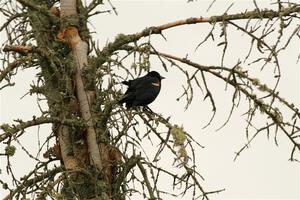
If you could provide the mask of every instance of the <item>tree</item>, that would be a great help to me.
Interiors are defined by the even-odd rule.
[[[95,11],[103,2],[93,0],[88,6],[79,1],[54,1],[42,2],[35,0],[16,0],[2,3],[0,12],[7,18],[0,30],[7,33],[7,40],[3,45],[3,68],[0,75],[1,91],[13,86],[12,77],[21,69],[38,68],[37,76],[29,91],[29,95],[37,95],[40,103],[46,100],[47,104],[46,110],[41,107],[41,116],[35,116],[29,121],[18,119],[15,124],[1,124],[0,142],[5,146],[5,152],[0,154],[7,159],[6,169],[13,179],[13,187],[1,180],[2,186],[10,191],[4,199],[19,198],[28,198],[34,193],[36,199],[45,199],[50,197],[57,199],[124,199],[131,194],[140,193],[144,198],[157,199],[166,193],[156,186],[163,173],[172,178],[174,187],[183,186],[178,190],[180,194],[191,192],[193,196],[208,199],[212,194],[221,192],[223,189],[207,191],[201,180],[202,176],[197,172],[195,164],[195,148],[202,146],[182,126],[172,123],[171,119],[160,114],[138,109],[128,111],[116,104],[122,95],[119,84],[122,80],[140,75],[144,72],[150,70],[150,64],[155,58],[161,62],[161,66],[167,70],[174,66],[187,78],[181,98],[186,98],[186,110],[191,105],[198,87],[203,93],[204,99],[211,103],[212,115],[206,126],[211,124],[217,111],[216,102],[210,80],[214,79],[225,83],[232,95],[231,112],[223,125],[226,125],[235,109],[244,101],[249,105],[245,114],[247,122],[245,129],[248,140],[246,145],[236,154],[238,156],[260,133],[268,133],[277,141],[277,134],[284,134],[291,143],[292,149],[290,159],[294,161],[300,150],[298,119],[300,115],[298,108],[279,94],[278,86],[281,76],[280,54],[285,51],[293,41],[297,42],[299,38],[299,16],[300,6],[295,3],[286,3],[279,1],[269,9],[261,9],[254,0],[255,10],[229,14],[230,8],[223,14],[207,17],[194,17],[147,28],[135,34],[120,34],[104,47],[99,47],[93,39],[87,24],[90,17],[103,12]],[[158,34],[164,38],[164,32],[169,29],[174,29],[191,24],[208,24],[212,28],[197,46],[198,50],[212,38],[222,50],[220,65],[206,66],[194,61],[187,56],[178,56],[162,52],[153,43],[151,38]],[[16,149],[15,144],[20,143],[28,128],[44,124],[52,124],[52,133],[43,141],[39,151],[45,156],[42,160],[25,150],[31,158],[36,159],[36,168],[20,179],[15,177],[10,163]],[[243,60],[236,59],[232,66],[227,66],[225,61],[227,49],[231,44],[228,39],[233,29],[243,33],[250,38],[250,47],[248,53]],[[264,69],[272,67],[274,80],[268,85],[253,75],[252,69],[244,65],[251,60],[251,67]],[[161,160],[167,150],[174,156],[174,165],[178,167],[178,171],[174,172],[162,165]],[[159,144],[154,155],[142,147],[144,140]],[[257,115],[264,115],[264,123],[256,123]],[[112,11],[116,11],[112,4]]]

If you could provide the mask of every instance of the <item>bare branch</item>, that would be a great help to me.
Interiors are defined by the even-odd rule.
[[[15,135],[15,134],[20,131],[24,131],[27,128],[43,124],[50,123],[56,123],[72,126],[85,127],[84,122],[77,119],[62,119],[54,117],[47,117],[41,116],[43,117],[37,117],[39,118],[34,117],[33,120],[27,121],[25,122],[21,120],[17,120],[17,121],[19,124],[18,125],[14,125],[2,124],[0,127],[0,128],[5,132],[0,135],[0,142],[2,142],[8,138],[13,137],[19,137]]]
[[[229,21],[248,19],[263,19],[261,18],[269,19],[276,18],[280,16],[288,16],[294,13],[300,12],[300,6],[295,5],[287,8],[283,8],[278,12],[272,10],[256,11],[258,10],[251,11],[247,11],[243,13],[228,15],[227,14],[223,15],[214,16],[206,18],[204,17],[195,18],[191,18],[179,20],[158,26],[154,26],[149,28],[147,28],[140,32],[135,34],[127,35],[120,35],[116,37],[114,42],[109,43],[98,55],[102,55],[98,57],[99,66],[107,61],[106,58],[110,56],[115,51],[120,49],[123,45],[131,43],[136,41],[143,37],[145,37],[154,34],[161,34],[163,30],[166,30],[175,27],[184,25],[188,25],[202,23],[212,23],[221,22],[223,23]]]

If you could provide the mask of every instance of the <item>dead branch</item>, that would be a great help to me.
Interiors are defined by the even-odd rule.
[[[200,17],[196,18],[192,17],[187,19],[179,20],[158,26],[154,26],[149,28],[147,28],[140,32],[135,34],[125,35],[120,35],[116,37],[114,41],[110,43],[105,47],[103,49],[99,54],[98,61],[100,66],[107,61],[106,59],[114,52],[124,45],[137,41],[142,38],[154,34],[161,34],[163,30],[166,30],[171,28],[180,26],[184,25],[188,25],[202,23],[211,23],[213,24],[217,22],[224,22],[237,20],[250,19],[248,18],[255,19],[271,19],[279,17],[288,16],[294,13],[300,12],[300,6],[294,5],[290,7],[282,8],[279,12],[272,10],[268,10],[258,11],[260,10],[247,11],[243,13],[235,14],[228,15],[228,14],[221,15],[208,17]]]
[[[52,123],[56,123],[65,125],[70,126],[85,127],[84,122],[77,119],[62,119],[54,117],[46,117],[43,116],[39,117],[34,117],[33,120],[27,121],[25,122],[21,120],[16,121],[20,124],[14,125],[2,124],[0,127],[0,128],[5,132],[0,135],[0,142],[2,142],[7,139],[11,137],[19,137],[15,135],[15,134],[20,131],[24,131],[27,128],[43,124]]]

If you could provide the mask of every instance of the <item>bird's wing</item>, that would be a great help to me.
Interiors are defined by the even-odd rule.
[[[137,89],[135,88],[141,87],[139,86],[144,84],[144,82],[143,84],[144,80],[142,76],[141,78],[139,78],[127,81],[123,81],[122,83],[128,86],[128,88],[126,92],[124,93],[126,94],[134,92]]]
[[[121,103],[127,102],[125,103],[129,106],[126,107],[129,107],[142,105],[146,105],[150,103],[155,100],[160,91],[160,84],[156,85],[155,84],[160,80],[155,77],[144,76],[133,80],[123,82],[126,86],[127,84],[128,88],[120,102]]]
[[[139,87],[140,84],[139,83],[144,79],[140,79],[143,77],[127,81],[123,81],[122,83],[128,86],[128,87],[123,97],[120,102],[133,101],[135,99],[136,93],[136,88]]]
[[[136,99],[141,100],[151,99],[156,97],[158,94],[160,90],[160,87],[158,87],[152,84],[158,81],[156,78],[152,77],[147,77],[147,79],[143,79],[139,84],[137,84],[134,90]],[[140,95],[141,94],[143,95]]]

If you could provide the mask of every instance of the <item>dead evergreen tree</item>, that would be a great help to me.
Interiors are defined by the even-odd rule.
[[[295,160],[295,156],[299,155],[300,146],[299,137],[299,110],[278,93],[277,86],[281,79],[279,53],[285,50],[291,42],[299,42],[300,34],[300,4],[276,1],[277,9],[272,10],[259,8],[254,0],[257,9],[234,14],[225,13],[216,16],[202,17],[193,17],[147,28],[137,33],[128,35],[120,34],[116,36],[115,40],[102,47],[97,46],[90,33],[87,24],[90,17],[102,13],[94,10],[104,3],[100,0],[93,0],[86,6],[79,0],[50,0],[46,1],[32,0],[9,0],[0,2],[0,11],[6,22],[0,26],[0,31],[7,34],[7,39],[2,45],[2,67],[0,76],[1,90],[13,89],[12,77],[17,73],[22,73],[18,69],[38,68],[38,73],[29,93],[47,101],[48,110],[41,110],[41,116],[34,116],[31,121],[16,120],[14,124],[1,124],[0,143],[5,147],[1,156],[7,160],[7,167],[0,170],[10,173],[13,185],[0,179],[3,188],[7,190],[7,195],[2,199],[28,199],[34,194],[34,199],[125,199],[134,193],[139,193],[146,199],[160,199],[166,192],[155,186],[163,173],[173,178],[173,187],[182,186],[179,190],[180,195],[191,192],[195,198],[209,199],[209,196],[222,190],[206,191],[201,175],[196,171],[194,149],[200,146],[181,126],[170,123],[170,119],[158,114],[137,109],[127,111],[116,103],[123,96],[118,83],[129,77],[135,77],[149,70],[150,57],[156,57],[161,61],[162,69],[174,67],[186,76],[187,82],[181,97],[186,97],[187,108],[193,100],[194,88],[200,87],[204,94],[204,99],[211,102],[212,116],[208,126],[216,114],[215,99],[206,79],[211,76],[223,81],[229,87],[233,88],[231,111],[228,121],[233,110],[237,108],[239,101],[248,101],[249,108],[245,115],[248,122],[246,129],[248,143],[238,152],[237,157],[257,135],[263,132],[270,132],[276,140],[277,132],[286,136],[292,144],[291,160]],[[151,44],[151,40],[141,42],[143,38],[147,38],[151,35],[162,35],[165,30],[193,24],[200,27],[203,23],[210,24],[211,28],[204,40],[199,43],[198,47],[215,37],[215,32],[221,32],[219,46],[223,46],[223,54],[220,66],[206,66],[191,60],[187,57],[173,55],[163,52]],[[252,63],[264,66],[272,63],[276,83],[272,88],[255,77],[251,77],[240,60],[233,66],[225,66],[223,61],[228,43],[227,39],[228,29],[233,27],[251,38],[250,50],[246,59],[256,50],[262,56]],[[25,150],[36,162],[36,167],[20,179],[16,178],[10,164],[16,150],[15,143],[22,143],[22,136],[27,134],[26,128],[52,123],[52,132],[47,138],[40,150],[44,154],[44,159],[38,159]],[[166,151],[170,151],[174,156],[174,166],[185,170],[181,173],[174,173],[160,166],[159,156]],[[147,157],[147,152],[142,150],[141,141],[149,139],[150,135],[161,141],[154,158]],[[256,113],[266,116],[266,125],[249,134]],[[138,58],[131,67],[123,63],[125,59],[131,58]],[[283,115],[278,105],[289,111],[289,117]],[[132,183],[142,190],[136,191]],[[270,42],[269,37],[276,38]]]

